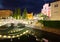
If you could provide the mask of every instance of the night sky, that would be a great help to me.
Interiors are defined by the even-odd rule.
[[[28,12],[32,12],[36,13],[40,12],[42,8],[45,3],[50,3],[54,1],[55,0],[0,0],[0,9],[9,9],[14,10],[16,8],[21,8],[22,12],[24,8],[26,8]]]

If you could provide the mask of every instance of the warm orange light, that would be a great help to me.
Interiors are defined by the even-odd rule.
[[[10,10],[0,10],[0,17],[1,17],[5,18],[10,16],[10,14],[11,16],[13,12]]]
[[[28,13],[27,15],[27,19],[33,19],[33,13]]]

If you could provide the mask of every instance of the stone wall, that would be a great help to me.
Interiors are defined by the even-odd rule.
[[[56,1],[56,2],[51,3],[51,16],[50,20],[60,20],[60,1]]]

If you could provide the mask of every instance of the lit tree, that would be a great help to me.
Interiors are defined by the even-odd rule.
[[[21,12],[20,8],[15,9],[15,13],[14,11],[13,17],[16,19],[20,19],[21,17]]]
[[[49,19],[49,17],[48,16],[43,14],[44,13],[39,13],[38,16],[40,19],[45,20]]]
[[[24,19],[26,19],[27,11],[25,7],[22,17]]]
[[[21,19],[21,11],[19,7],[17,10],[17,19]]]
[[[17,19],[16,18],[17,12],[16,14],[17,10],[15,9],[13,16],[13,18]]]

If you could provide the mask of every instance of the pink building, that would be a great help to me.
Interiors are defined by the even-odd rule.
[[[41,13],[50,17],[51,17],[51,11],[50,7],[48,3],[47,3],[43,5],[43,10],[42,8]]]

